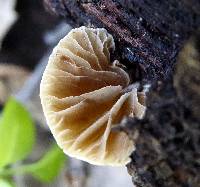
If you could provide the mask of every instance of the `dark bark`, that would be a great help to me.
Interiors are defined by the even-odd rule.
[[[139,129],[140,134],[136,142],[136,150],[132,155],[132,162],[128,165],[128,169],[133,178],[135,185],[141,187],[187,187],[200,187],[200,49],[194,47],[196,42],[190,41],[184,48],[180,55],[178,63],[172,80],[168,80],[157,85],[154,88],[150,93],[148,99],[148,109],[145,118],[141,121],[136,121],[130,120],[125,128],[126,131],[132,138],[135,131],[133,127],[138,130]],[[199,39],[194,40],[199,42],[200,36]]]
[[[48,0],[44,0],[47,8],[58,15],[65,17],[67,21],[74,26],[87,25],[93,25],[96,27],[105,27],[115,38],[117,48],[116,53],[121,60],[128,62],[133,66],[138,66],[140,71],[144,77],[150,79],[163,78],[170,73],[176,59],[177,54],[186,38],[187,38],[193,29],[200,25],[200,4],[199,0],[194,0],[190,1],[184,0],[172,0],[164,1],[153,0],[149,1],[141,0],[108,0],[90,1]]]
[[[119,58],[121,62],[125,64],[132,73],[130,75],[132,79],[147,80],[152,84],[152,88],[149,93],[147,99],[147,111],[143,120],[129,119],[126,123],[121,125],[118,129],[126,131],[132,139],[136,131],[140,134],[136,140],[136,149],[131,156],[132,161],[128,166],[129,173],[133,178],[133,182],[139,187],[200,187],[200,69],[199,36],[190,40],[181,53],[175,71],[174,67],[176,63],[179,52],[185,42],[190,36],[200,25],[200,0],[172,0],[164,1],[153,0],[149,1],[141,0],[115,0],[85,1],[53,0],[44,0],[47,8],[58,15],[62,16],[74,26],[87,25],[91,25],[95,27],[104,27],[115,37],[116,47],[115,57]]]

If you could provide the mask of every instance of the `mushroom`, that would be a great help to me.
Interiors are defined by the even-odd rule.
[[[142,118],[145,112],[144,97],[144,93],[138,93],[136,87],[124,93],[125,88],[129,85],[130,81],[128,74],[122,68],[117,65],[116,61],[113,63],[110,62],[110,51],[114,50],[115,46],[113,38],[105,29],[95,28],[80,27],[72,30],[62,39],[54,49],[51,55],[47,66],[43,75],[40,87],[40,94],[43,110],[49,127],[58,144],[67,155],[83,160],[96,165],[107,165],[118,166],[127,164],[130,159],[129,157],[134,149],[134,142],[129,139],[128,135],[123,132],[112,131],[112,128],[119,124],[124,117],[133,117]]]

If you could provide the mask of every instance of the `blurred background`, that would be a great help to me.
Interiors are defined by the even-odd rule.
[[[7,187],[11,186],[24,187],[117,187],[129,187],[133,186],[131,179],[127,172],[126,167],[101,167],[93,166],[78,160],[70,158],[64,155],[58,158],[58,154],[48,154],[49,148],[55,142],[47,127],[41,108],[39,97],[39,86],[42,74],[48,61],[48,58],[53,48],[58,42],[63,37],[68,33],[71,28],[65,21],[48,13],[45,9],[41,0],[0,0],[0,95],[0,187]],[[18,146],[17,141],[22,136],[31,133],[22,128],[23,133],[15,135],[15,139],[11,139],[13,133],[9,134],[16,122],[24,123],[25,115],[30,115],[36,132],[34,136],[35,142],[33,146],[22,140]],[[23,144],[32,146],[31,150],[24,152],[23,156],[19,156],[19,159],[9,159],[4,163],[7,153],[11,148],[8,146],[12,144],[16,149],[12,151],[13,155],[17,157],[19,150],[24,149]],[[20,113],[17,107],[24,107],[27,113]],[[13,104],[13,101],[8,103],[10,96],[14,97],[15,102],[20,102]],[[65,156],[62,163],[59,161]],[[15,104],[15,110],[12,108]],[[55,174],[51,173],[56,170]],[[42,157],[42,161],[38,162]]]

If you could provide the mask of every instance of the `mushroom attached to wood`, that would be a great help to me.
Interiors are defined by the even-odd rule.
[[[133,117],[142,118],[145,111],[143,100],[144,95],[138,93],[136,87],[126,93],[124,90],[128,86],[130,81],[127,73],[115,63],[110,63],[110,51],[114,50],[115,46],[113,38],[105,29],[80,27],[76,29],[71,30],[68,35],[63,38],[54,49],[50,57],[41,82],[40,89],[40,95],[44,113],[49,127],[59,145],[67,155],[83,160],[96,165],[110,165],[115,166],[124,165],[129,162],[129,156],[134,149],[134,142],[123,132],[112,131],[112,128],[119,124],[124,117]]]

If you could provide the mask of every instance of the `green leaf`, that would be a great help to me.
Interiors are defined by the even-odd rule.
[[[0,178],[0,187],[14,187],[10,182],[4,179]]]
[[[11,168],[5,168],[0,170],[0,177],[9,177],[13,175],[19,175],[30,174],[42,182],[49,182],[53,180],[57,176],[64,165],[64,163],[66,159],[66,157],[60,148],[59,149],[57,145],[54,145],[40,160],[34,163],[30,164],[22,165],[17,166],[19,167]]]
[[[64,163],[66,159],[66,157],[60,148],[59,149],[57,145],[54,145],[50,150],[50,151],[45,154],[42,159],[35,163],[29,166],[29,168],[27,168],[28,172],[29,172],[36,178],[42,182],[49,182],[55,179],[56,175],[57,176],[64,165]]]
[[[15,163],[15,162],[23,159],[31,152],[35,139],[35,130],[31,116],[21,103],[20,103],[13,98],[10,98],[7,102],[0,120],[0,168],[5,166],[9,164]]]

